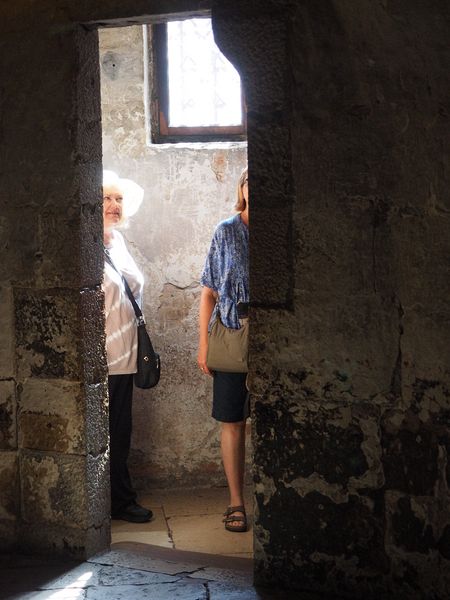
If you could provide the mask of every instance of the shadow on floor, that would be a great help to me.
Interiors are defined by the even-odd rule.
[[[279,590],[257,589],[252,585],[252,561],[244,558],[216,556],[210,554],[186,552],[134,543],[121,543],[113,546],[110,551],[99,554],[84,562],[65,562],[20,556],[0,556],[0,600],[312,600],[311,596],[295,592],[288,592]]]

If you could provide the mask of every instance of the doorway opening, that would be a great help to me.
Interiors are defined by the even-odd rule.
[[[151,25],[99,29],[102,118],[103,166],[144,187],[144,200],[138,212],[121,231],[127,246],[145,279],[143,309],[152,341],[162,360],[162,376],[159,385],[151,390],[133,390],[133,432],[129,467],[141,504],[153,510],[154,518],[147,524],[133,524],[122,521],[112,521],[112,543],[138,543],[172,549],[251,559],[253,555],[252,518],[248,533],[234,534],[224,531],[221,515],[228,503],[228,492],[220,454],[220,427],[211,417],[212,381],[200,372],[197,365],[198,311],[201,287],[199,279],[216,223],[233,214],[238,178],[247,161],[247,145],[242,130],[226,141],[220,141],[216,130],[209,139],[196,130],[185,142],[176,143],[170,138],[154,140],[152,108],[156,96],[154,88],[156,59]],[[250,515],[252,511],[250,422],[247,426],[246,505]]]

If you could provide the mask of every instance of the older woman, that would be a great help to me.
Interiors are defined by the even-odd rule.
[[[136,212],[143,199],[143,189],[131,180],[122,179],[113,171],[103,171],[103,210],[105,259],[103,287],[105,298],[106,334],[106,345],[108,369],[110,447],[111,514],[112,518],[135,522],[145,522],[151,520],[152,512],[137,504],[127,464],[131,438],[132,414],[133,375],[137,369],[137,323],[134,310],[126,291],[122,277],[125,278],[138,304],[142,303],[143,276],[127,249],[123,237],[116,229],[128,217]]]
[[[238,214],[220,223],[216,228],[201,278],[202,290],[200,304],[198,364],[203,373],[213,375],[213,405],[212,416],[221,423],[221,444],[222,458],[229,489],[230,502],[225,514],[225,529],[234,532],[242,532],[247,530],[247,521],[243,493],[245,462],[245,427],[248,414],[248,394],[246,386],[246,373],[211,372],[207,365],[208,329],[217,316],[227,328],[240,329],[240,319],[247,317],[249,297],[248,268],[248,173],[246,168],[241,174],[238,184],[238,198],[235,207]]]

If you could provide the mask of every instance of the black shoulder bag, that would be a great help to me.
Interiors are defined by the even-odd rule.
[[[105,256],[107,261],[121,277],[125,287],[126,292],[132,304],[138,323],[137,329],[138,339],[137,371],[134,375],[134,383],[138,388],[147,389],[154,387],[158,384],[160,377],[160,355],[154,351],[149,335],[146,329],[144,316],[135,299],[126,279],[122,274],[115,266],[106,247],[105,249]]]

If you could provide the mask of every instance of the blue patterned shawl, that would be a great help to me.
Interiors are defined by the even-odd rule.
[[[243,222],[238,214],[219,223],[215,230],[200,282],[202,286],[206,286],[218,293],[218,300],[212,315],[210,323],[214,321],[218,313],[222,322],[227,327],[235,329],[240,328],[237,312],[237,302],[249,302],[249,262],[248,255],[249,235],[247,226]]]

